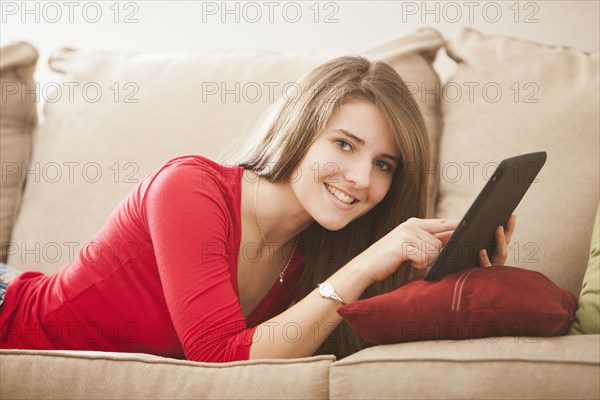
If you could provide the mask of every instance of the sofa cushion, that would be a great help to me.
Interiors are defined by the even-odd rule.
[[[588,266],[585,274],[581,292],[578,303],[575,319],[571,325],[570,334],[600,334],[600,202],[596,214],[590,249],[590,254],[588,262]]]
[[[440,218],[458,218],[462,217],[500,161],[511,156],[536,151],[547,151],[546,164],[515,211],[517,223],[505,264],[539,271],[564,288],[578,295],[586,266],[588,245],[599,195],[600,172],[598,167],[600,132],[599,108],[599,52],[588,53],[572,48],[539,44],[504,36],[485,34],[466,28],[447,42],[447,54],[458,63],[455,75],[444,86],[442,108],[444,127],[440,144],[439,193],[436,216]]]
[[[451,274],[432,282],[417,278],[390,292],[351,303],[338,308],[338,313],[367,341],[374,344],[383,344],[422,340],[469,339],[493,336],[553,336],[565,334],[574,316],[578,300],[573,294],[558,287],[541,273],[514,267],[496,266],[485,268],[475,268]]]
[[[178,360],[143,354],[127,353],[64,351],[0,350],[0,398],[15,399],[19,398],[70,399],[165,399],[171,398],[192,399],[266,399],[270,398],[313,399],[326,399],[328,395],[328,376],[330,364],[336,359],[333,355],[327,355],[285,360],[257,360],[215,364]]]
[[[0,82],[1,90],[0,125],[0,136],[1,140],[0,155],[2,162],[2,178],[0,182],[0,262],[5,262],[7,258],[7,248],[10,240],[14,222],[20,204],[24,181],[23,174],[28,167],[31,154],[32,136],[37,124],[37,101],[35,93],[35,83],[33,77],[39,52],[27,42],[16,42],[0,47]]]
[[[13,235],[14,248],[7,264],[19,268],[53,272],[73,260],[78,250],[89,241],[102,226],[109,214],[141,179],[170,158],[187,154],[200,154],[223,163],[226,145],[239,146],[239,139],[257,123],[263,111],[282,94],[294,96],[295,81],[312,68],[342,53],[289,53],[255,50],[166,54],[103,53],[63,49],[54,53],[50,60],[50,67],[61,74],[64,81],[55,94],[49,92],[45,112],[45,119],[34,147],[34,161],[40,165],[39,178],[28,180],[22,206]],[[442,37],[433,29],[422,29],[409,34],[395,37],[358,52],[376,60],[386,61],[399,73],[420,99],[419,88],[440,83],[432,65],[435,55],[443,43]],[[432,95],[424,102],[418,101],[423,111],[434,148],[440,131],[439,106]]]
[[[526,399],[598,399],[600,395],[600,359],[600,335],[580,335],[548,338],[514,337],[489,338],[458,341],[432,341],[382,345],[368,348],[333,363],[330,372],[330,399],[339,399]]]

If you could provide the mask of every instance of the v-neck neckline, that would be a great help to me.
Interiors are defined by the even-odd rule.
[[[236,245],[235,262],[234,271],[231,273],[234,277],[234,285],[239,302],[241,306],[241,297],[239,291],[238,273],[239,265],[238,257],[241,245],[242,227],[241,209],[242,207],[242,181],[244,174],[244,168],[240,166],[235,166],[237,170],[235,185],[235,191],[234,195],[238,206],[236,210],[237,213],[236,218],[237,229],[234,235]],[[279,279],[276,279],[274,283],[263,297],[249,313],[245,318],[246,322],[260,320],[256,318],[258,314],[263,315],[267,312],[270,307],[267,301],[284,290],[291,290],[288,283],[290,280],[284,280],[283,286],[279,284]],[[299,247],[297,247],[290,261],[286,274],[289,279],[294,274],[301,262],[299,259],[301,252]]]

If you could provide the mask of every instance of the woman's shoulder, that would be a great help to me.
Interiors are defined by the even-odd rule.
[[[234,183],[240,180],[243,170],[240,166],[223,163],[219,163],[205,156],[198,154],[193,154],[189,155],[183,155],[169,159],[151,175],[167,174],[168,175],[174,174],[181,175],[181,174],[192,175],[204,182],[211,181],[218,181],[226,183]]]
[[[143,211],[149,206],[154,207],[179,208],[183,210],[187,210],[212,206],[217,207],[225,212],[235,208],[238,201],[240,188],[240,174],[244,171],[239,166],[220,164],[202,155],[182,155],[168,160],[150,174],[146,176],[135,191],[135,196]]]

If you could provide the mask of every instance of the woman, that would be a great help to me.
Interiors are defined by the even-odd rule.
[[[217,362],[262,358],[292,358],[332,352],[340,358],[368,346],[343,322],[336,310],[340,305],[392,290],[418,274],[432,262],[457,225],[457,220],[421,219],[425,214],[429,145],[423,119],[415,102],[398,74],[384,62],[372,63],[358,55],[336,58],[314,69],[299,81],[301,90],[294,99],[280,99],[246,150],[222,166],[202,156],[178,156],[144,178],[110,216],[104,228],[78,254],[76,260],[52,275],[23,271],[5,289],[4,305],[0,306],[0,348],[75,349],[150,353],[168,357]],[[501,227],[497,234],[498,251],[492,257],[494,264],[503,264],[515,222],[512,218],[505,235]],[[492,265],[482,254],[480,265]]]

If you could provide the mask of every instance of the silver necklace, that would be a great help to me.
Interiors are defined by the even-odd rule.
[[[258,185],[261,177],[258,177],[255,187],[254,196],[254,210],[256,219],[263,241],[261,247],[267,243],[266,237],[265,237],[263,229],[258,217],[257,206],[257,197]],[[289,257],[285,266],[279,275],[279,281],[280,285],[283,285],[284,274],[289,265],[298,245],[299,237],[297,237],[295,241],[294,247]]]

